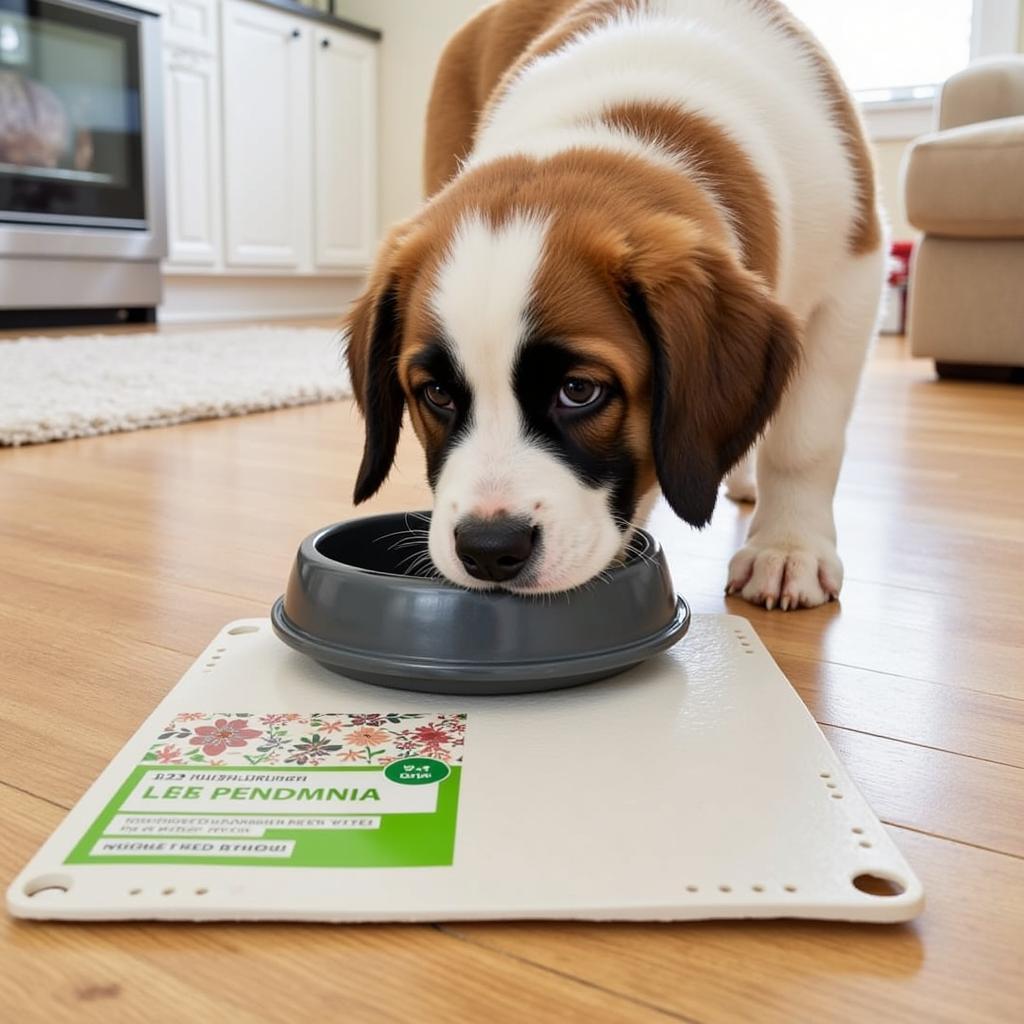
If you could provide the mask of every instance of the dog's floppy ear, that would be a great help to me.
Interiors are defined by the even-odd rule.
[[[698,528],[710,522],[722,478],[754,443],[777,407],[799,356],[799,345],[795,320],[772,298],[760,277],[743,268],[732,254],[721,245],[706,239],[698,226],[685,218],[658,214],[629,242],[626,255],[624,286],[629,309],[652,354],[652,448],[658,480],[668,503],[681,518]]]
[[[364,451],[354,490],[354,501],[358,504],[368,499],[381,487],[392,466],[401,430],[405,402],[397,371],[397,366],[402,330],[402,299],[408,283],[405,279],[410,266],[407,258],[412,230],[407,224],[394,230],[384,243],[366,289],[352,304],[345,325],[347,359],[354,395],[365,420]]]

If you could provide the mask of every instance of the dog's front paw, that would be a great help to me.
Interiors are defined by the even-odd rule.
[[[815,541],[811,537],[795,543],[750,537],[746,545],[731,559],[726,594],[738,593],[746,600],[770,610],[777,607],[784,611],[804,607],[815,607],[837,598],[843,578],[843,568],[834,545],[827,539]]]

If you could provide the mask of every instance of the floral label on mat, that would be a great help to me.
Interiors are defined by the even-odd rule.
[[[67,863],[127,863],[339,867],[447,866],[452,865],[466,715],[429,713],[280,713],[272,714],[187,712],[178,714],[159,735],[67,859]]]

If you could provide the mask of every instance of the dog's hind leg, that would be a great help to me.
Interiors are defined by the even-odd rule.
[[[740,592],[746,600],[771,608],[813,607],[838,596],[844,571],[837,552],[833,500],[845,445],[845,434],[866,354],[876,326],[884,267],[883,249],[863,256],[847,258],[836,274],[830,296],[814,312],[807,323],[801,365],[759,447],[757,462],[757,502],[745,545],[730,562],[727,592]]]

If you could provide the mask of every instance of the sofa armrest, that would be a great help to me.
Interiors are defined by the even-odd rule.
[[[917,228],[927,233],[964,238],[1024,238],[1024,116],[1003,118],[933,133],[917,138],[907,150],[903,166],[904,192],[908,220]]]
[[[939,103],[939,130],[1001,118],[1024,115],[1024,54],[982,60],[951,76],[942,87]]]

